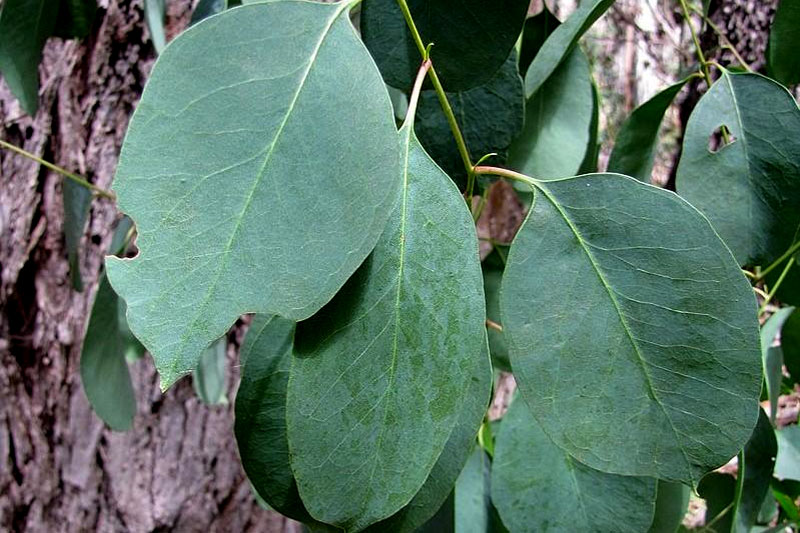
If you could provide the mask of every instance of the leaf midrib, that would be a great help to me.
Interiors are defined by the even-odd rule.
[[[575,236],[591,264],[610,299],[622,326],[639,361],[648,389],[656,404],[660,407],[672,430],[677,444],[686,463],[689,476],[693,478],[692,464],[683,446],[678,432],[664,405],[657,394],[650,375],[647,369],[648,364],[641,351],[622,312],[620,305],[608,281],[602,271],[594,256],[587,247],[583,237],[573,222],[543,183],[536,181],[533,186],[540,190],[561,216]]]

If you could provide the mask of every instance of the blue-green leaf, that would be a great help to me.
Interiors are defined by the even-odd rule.
[[[222,405],[227,404],[226,391],[226,356],[227,340],[224,336],[204,351],[193,374],[193,386],[196,393],[203,403],[210,405]]]
[[[800,33],[798,29],[800,25],[800,0],[780,0],[771,26],[767,55],[767,68],[769,75],[784,85],[790,85],[800,83],[800,56],[796,53],[800,45]]]
[[[783,354],[780,346],[773,346],[774,341],[780,332],[785,322],[793,312],[795,308],[782,308],[769,318],[761,329],[760,336],[762,355],[762,362],[770,408],[770,420],[774,422],[777,410],[778,400],[782,378]]]
[[[62,188],[64,211],[64,232],[72,287],[80,293],[83,289],[83,284],[80,271],[80,243],[89,213],[92,197],[91,192],[87,188],[65,178],[62,182]]]

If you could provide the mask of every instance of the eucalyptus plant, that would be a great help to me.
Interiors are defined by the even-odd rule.
[[[585,1],[563,22],[546,10],[526,21],[528,0],[345,0],[332,4],[298,0],[263,0],[234,7],[226,2],[200,2],[190,27],[161,51],[125,137],[111,195],[135,226],[136,256],[126,256],[133,234],[126,224],[106,264],[83,351],[82,378],[95,410],[116,430],[131,426],[135,405],[124,358],[146,349],[155,361],[164,391],[193,370],[208,402],[222,402],[219,340],[242,314],[254,315],[241,354],[241,382],[235,398],[235,435],[245,471],[259,497],[274,509],[319,530],[370,531],[676,531],[692,490],[706,499],[714,530],[749,531],[798,521],[794,481],[800,477],[789,451],[800,439],[795,430],[775,430],[777,397],[800,377],[800,316],[775,304],[797,302],[800,276],[800,107],[785,86],[762,75],[709,62],[702,52],[692,16],[705,17],[703,7],[679,0],[697,46],[697,70],[639,107],[621,128],[606,173],[597,173],[598,95],[580,38],[614,1]],[[677,173],[677,194],[649,184],[663,115],[687,82],[701,77],[707,89],[689,120]],[[512,243],[498,243],[482,266],[475,225],[495,180],[511,180],[530,205]],[[785,84],[799,81],[793,74],[797,1],[781,0],[769,53],[770,69]],[[494,368],[512,371],[520,390],[500,421],[486,420]],[[12,88],[32,112],[30,79]],[[739,474],[711,473],[736,456]],[[12,83],[8,65],[24,58],[0,54],[0,68]],[[0,27],[18,13],[10,0],[0,15]],[[1,35],[0,52],[10,49],[12,38]]]

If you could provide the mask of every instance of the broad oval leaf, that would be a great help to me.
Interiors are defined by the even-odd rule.
[[[800,110],[797,103],[787,90],[768,78],[755,74],[731,74],[726,72],[703,97],[694,110],[688,124],[677,174],[677,191],[707,216],[741,265],[767,265],[788,250],[800,229],[800,135]],[[715,152],[709,151],[709,137],[725,125],[734,139],[732,143]]]
[[[472,218],[455,186],[425,153],[408,124],[400,131],[406,150],[403,193],[372,255],[329,305],[311,319],[298,324],[287,398],[287,427],[292,466],[302,498],[311,515],[321,521],[355,531],[387,517],[406,505],[423,485],[458,420],[459,410],[485,343],[485,310],[476,234]]]
[[[501,291],[501,313],[514,372],[527,403],[547,434],[578,460],[598,470],[627,475],[641,475],[695,484],[704,473],[723,464],[743,446],[755,426],[761,382],[761,371],[755,299],[751,289],[729,252],[703,216],[674,194],[617,174],[596,174],[536,183],[534,203],[511,248]]]
[[[666,112],[689,79],[689,77],[668,87],[634,110],[623,125],[616,139],[607,167],[608,171],[628,175],[646,183],[650,183],[663,118]]]
[[[786,86],[800,83],[800,55],[796,52],[800,46],[800,33],[798,29],[800,25],[800,0],[780,0],[771,26],[767,55],[767,68],[770,76]]]
[[[512,52],[505,63],[487,83],[466,91],[446,93],[473,160],[490,153],[498,153],[501,162],[505,161],[506,151],[523,126],[525,104],[522,83],[517,66],[516,52]],[[466,170],[435,91],[423,91],[420,96],[415,131],[424,148],[443,170],[460,185],[466,182]]]
[[[552,74],[552,75],[526,103],[524,128],[509,150],[509,166],[534,178],[550,179],[577,175],[592,144],[592,128],[595,112],[592,76],[587,56],[577,47]]]
[[[508,57],[521,32],[529,4],[529,0],[408,0],[408,5],[424,44],[434,43],[430,55],[446,91],[464,91],[488,82]],[[396,0],[364,0],[361,13],[361,31],[365,42],[376,61],[387,83],[399,89],[410,89],[422,60]]]
[[[645,531],[652,522],[656,496],[656,481],[650,478],[630,477],[603,473],[582,464],[553,443],[530,413],[522,398],[518,396],[504,417],[497,438],[491,476],[491,497],[506,527],[511,531],[608,531],[638,533]]]
[[[374,247],[397,198],[400,182],[398,141],[388,94],[378,72],[347,18],[348,4],[324,4],[289,0],[246,5],[205,20],[180,35],[159,58],[129,127],[115,181],[120,208],[137,222],[139,255],[132,260],[107,260],[109,277],[117,292],[127,300],[130,327],[154,356],[164,388],[195,367],[200,353],[244,312],[276,314],[295,320],[307,318],[329,301]]]

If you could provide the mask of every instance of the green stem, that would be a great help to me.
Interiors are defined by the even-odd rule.
[[[66,178],[92,191],[97,195],[113,200],[116,199],[115,195],[109,191],[96,186],[92,184],[85,179],[70,172],[56,165],[44,160],[25,150],[7,142],[0,140],[0,147],[7,149],[17,154],[32,160],[45,167],[60,174]]]
[[[788,274],[789,271],[796,261],[793,257],[789,261],[779,277],[775,284],[770,290],[767,296],[759,309],[758,314],[759,317],[764,313],[768,305],[774,296],[784,280]]]
[[[738,467],[737,480],[732,510],[733,519],[735,522],[736,517],[743,493],[744,487],[744,482],[746,469],[744,449],[738,453]]]
[[[788,258],[795,254],[796,252],[800,251],[800,240],[798,240],[783,255],[765,269],[760,272],[756,279],[758,281],[763,280],[767,275],[781,264]]]
[[[466,194],[468,203],[471,201],[472,192],[474,187],[475,175],[472,162],[463,136],[460,129],[449,101],[436,72],[435,67],[431,65],[428,74],[457,145],[458,150],[466,170],[468,178]],[[405,20],[423,60],[428,60],[428,51],[415,24],[406,0],[397,0],[398,5],[403,13]]]
[[[533,178],[512,170],[489,166],[476,166],[474,169],[474,175],[494,175],[521,182],[533,187],[537,187],[539,182],[539,181]]]
[[[692,23],[691,18],[690,9],[686,0],[680,0],[680,2],[687,25],[688,24],[698,59],[701,65],[702,72],[708,86],[710,88],[713,82],[711,78],[707,60],[703,51],[696,31]]]

